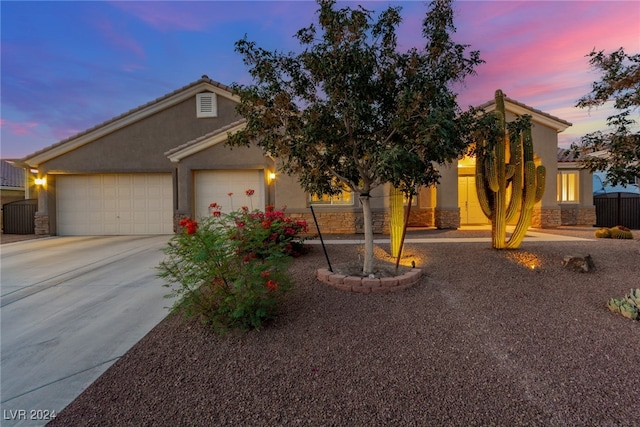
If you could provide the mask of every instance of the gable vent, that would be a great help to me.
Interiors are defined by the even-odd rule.
[[[205,117],[217,117],[217,103],[216,94],[208,92],[204,93],[197,94],[196,98],[197,116],[198,118]]]

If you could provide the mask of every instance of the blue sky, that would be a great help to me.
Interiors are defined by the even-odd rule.
[[[251,83],[240,56],[234,50],[234,43],[245,35],[262,47],[271,50],[295,51],[299,46],[293,36],[296,31],[314,21],[317,5],[311,1],[192,1],[188,2],[130,1],[1,1],[0,5],[1,23],[1,67],[0,154],[2,158],[20,158],[105,121],[199,79],[204,74],[222,83]],[[609,51],[622,47],[629,53],[640,53],[640,1],[540,1],[454,1],[457,41],[479,51],[486,63],[477,68],[478,75],[467,79],[465,86],[458,88],[461,106],[476,105],[492,99],[494,91],[499,88],[512,98],[573,123],[572,127],[560,135],[560,142],[564,147],[587,132],[604,128],[604,120],[612,111],[605,108],[590,111],[574,108],[577,99],[590,91],[591,83],[599,78],[598,73],[589,68],[587,54],[593,49]],[[339,5],[362,5],[377,12],[391,5],[402,5],[404,20],[398,31],[402,51],[421,44],[421,22],[427,7],[424,2],[348,1]]]

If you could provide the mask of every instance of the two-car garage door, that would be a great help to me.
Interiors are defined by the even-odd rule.
[[[59,175],[56,180],[57,231],[59,235],[125,235],[148,234],[173,234],[173,195],[171,174],[150,173],[152,174],[134,174]]]

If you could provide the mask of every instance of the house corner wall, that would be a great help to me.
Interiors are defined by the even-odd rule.
[[[596,210],[593,200],[593,179],[591,173],[586,169],[582,169],[578,163],[570,162],[560,162],[557,170],[566,171],[579,172],[578,184],[578,200],[574,202],[565,202],[559,203],[561,211],[561,225],[565,226],[593,226],[597,223],[596,214]]]
[[[56,182],[55,175],[43,173],[40,175],[45,178],[45,186],[39,190],[37,196],[38,204],[34,219],[34,232],[36,235],[43,236],[54,235],[56,234],[55,219],[55,211],[56,207],[55,202],[55,190]]]
[[[441,170],[441,174],[440,183],[437,187],[436,196],[436,206],[434,212],[434,226],[440,229],[457,229],[461,226],[460,210],[458,203],[458,178],[457,161],[454,161],[451,165],[443,166]]]

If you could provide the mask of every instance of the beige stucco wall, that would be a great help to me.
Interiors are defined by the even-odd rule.
[[[40,174],[53,173],[114,173],[137,172],[169,172],[175,167],[165,155],[165,152],[211,132],[240,119],[235,110],[235,102],[218,95],[218,118],[196,118],[196,101],[194,96],[172,107],[141,120],[39,165]]]
[[[439,170],[442,175],[436,188],[436,203],[434,215],[434,227],[445,229],[449,228],[456,229],[460,227],[460,210],[458,206],[458,175],[457,160],[450,164],[440,166]]]
[[[558,139],[556,130],[542,125],[533,121],[532,124],[532,133],[534,148],[534,156],[546,170],[546,187],[545,192],[539,206],[542,209],[558,209],[556,189],[557,177],[557,146]]]

